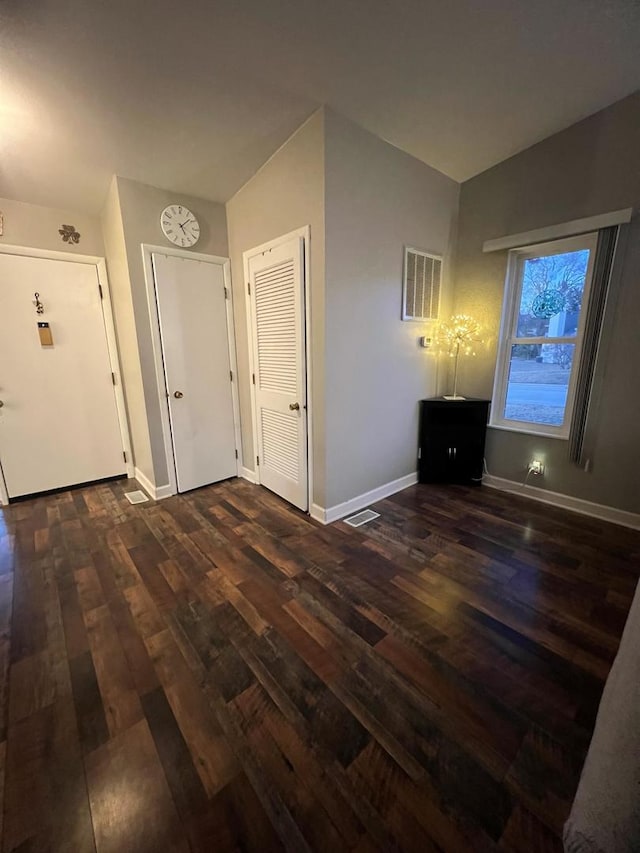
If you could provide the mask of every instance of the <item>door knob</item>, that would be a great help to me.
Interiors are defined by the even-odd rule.
[[[179,391],[175,391],[174,393],[174,397],[177,399],[179,399],[183,398],[184,395],[183,392]]]
[[[300,409],[300,406],[298,402],[289,404],[289,409],[293,411],[296,411]]]
[[[0,402],[0,408],[4,406],[4,403],[1,399]]]

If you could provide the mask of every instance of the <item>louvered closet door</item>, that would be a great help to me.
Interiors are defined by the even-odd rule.
[[[307,478],[307,430],[303,262],[304,246],[302,237],[297,237],[249,260],[251,307],[252,311],[258,468],[259,482],[303,510],[308,509]]]

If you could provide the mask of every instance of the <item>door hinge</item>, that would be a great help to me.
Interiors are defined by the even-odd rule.
[[[224,293],[225,299],[228,299],[229,297],[228,290],[226,286],[224,286]]]
[[[230,369],[229,373],[230,377],[230,381],[233,382],[233,373]]]
[[[103,290],[101,284],[98,284],[98,288],[101,301],[104,297],[103,294]]]
[[[255,379],[255,373],[252,373],[252,384],[254,385],[256,384]]]
[[[126,451],[123,451],[123,458],[126,464],[127,460],[127,456]]]
[[[235,453],[235,458],[237,459],[239,458],[238,454],[238,450],[236,448]]]
[[[247,283],[247,289],[248,295],[251,295],[250,283],[248,281]]]
[[[116,383],[116,376],[114,372],[112,372],[111,375],[112,379],[112,383],[115,387]]]
[[[259,456],[256,456],[256,464],[258,465],[260,464],[259,460]]]

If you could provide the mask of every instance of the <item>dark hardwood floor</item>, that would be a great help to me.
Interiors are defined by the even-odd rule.
[[[0,516],[1,727],[0,766],[3,783],[3,850],[117,853],[156,851],[433,851],[560,851],[560,831],[575,790],[605,679],[614,656],[639,572],[640,534],[486,489],[416,486],[375,505],[382,517],[357,531],[340,523],[324,528],[259,487],[234,480],[162,502],[131,506],[123,496],[132,483],[109,483],[11,505]]]

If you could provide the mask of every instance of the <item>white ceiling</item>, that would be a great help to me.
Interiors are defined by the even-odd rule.
[[[640,88],[640,3],[636,0],[342,0],[3,0],[0,9],[0,196],[97,213],[113,172],[160,187],[226,201],[319,105],[326,103],[378,135],[456,179],[461,181]]]

